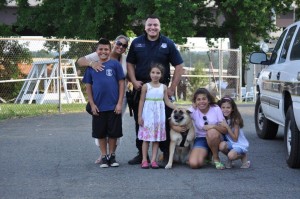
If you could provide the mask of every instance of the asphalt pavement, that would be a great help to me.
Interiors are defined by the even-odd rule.
[[[261,140],[256,136],[253,117],[254,111],[254,104],[243,104],[239,107],[245,122],[244,132],[250,143],[249,156],[251,163],[251,169],[240,169],[240,161],[236,161],[234,169],[216,170],[211,164],[200,169],[191,170],[188,166],[175,164],[171,170],[161,169],[141,169],[139,165],[128,165],[127,161],[136,155],[134,125],[134,121],[127,111],[124,116],[123,127],[124,134],[117,151],[117,159],[120,164],[119,168],[100,168],[94,162],[100,153],[91,136],[91,116],[84,112],[73,114],[60,114],[4,120],[0,122],[0,199],[31,198],[120,198],[124,199],[141,198],[162,198],[166,199],[183,198],[240,198],[262,198],[266,199],[283,198],[300,198],[300,169],[289,169],[284,159],[283,128],[279,128],[278,134],[275,140]],[[225,161],[225,156],[221,155],[221,159]]]

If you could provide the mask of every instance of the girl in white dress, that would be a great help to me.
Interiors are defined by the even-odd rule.
[[[156,161],[156,157],[158,150],[159,145],[159,141],[166,141],[165,119],[165,104],[172,109],[177,108],[170,101],[167,95],[167,88],[165,84],[159,83],[163,76],[163,66],[159,64],[152,64],[150,70],[150,74],[151,82],[144,84],[141,91],[141,95],[139,103],[138,118],[139,128],[138,135],[138,139],[143,140],[142,149],[142,154],[143,158],[142,162],[141,167],[145,169],[150,168],[147,159],[148,151],[149,147],[149,143],[152,142],[152,148],[151,167],[154,169],[158,169],[159,167]]]
[[[225,136],[227,140],[220,143],[219,150],[223,152],[228,158],[227,162],[225,165],[226,168],[232,168],[232,161],[234,160],[241,159],[242,163],[241,168],[250,168],[250,162],[247,158],[247,155],[249,144],[248,140],[246,138],[242,129],[243,127],[243,120],[239,111],[236,104],[232,98],[228,97],[223,97],[218,103],[221,109],[226,120],[221,123],[222,126],[226,127],[228,132]]]

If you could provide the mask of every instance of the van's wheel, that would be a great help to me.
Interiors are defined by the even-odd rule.
[[[300,132],[295,121],[295,119],[293,109],[291,105],[288,109],[286,116],[284,132],[284,140],[286,151],[286,160],[289,167],[294,168],[300,168]]]
[[[272,139],[276,137],[278,129],[278,124],[275,123],[265,117],[263,111],[261,104],[260,97],[258,97],[256,101],[255,110],[255,116],[254,116],[256,132],[259,138],[266,139]]]

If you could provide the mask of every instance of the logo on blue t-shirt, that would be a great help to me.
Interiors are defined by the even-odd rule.
[[[112,69],[106,69],[106,75],[108,76],[112,76],[113,74]]]

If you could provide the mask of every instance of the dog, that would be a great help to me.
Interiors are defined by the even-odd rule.
[[[171,169],[174,161],[183,163],[187,163],[189,154],[191,147],[192,147],[195,136],[195,132],[191,117],[190,116],[190,111],[184,108],[179,108],[175,110],[173,110],[173,111],[170,118],[170,126],[171,128],[170,133],[170,137],[169,158],[168,163],[165,167],[165,169]],[[187,130],[185,131],[187,132],[177,132],[173,129],[172,128],[173,125],[178,126],[185,126]]]

